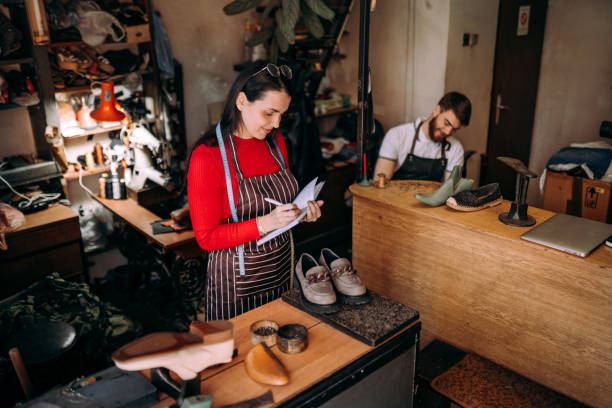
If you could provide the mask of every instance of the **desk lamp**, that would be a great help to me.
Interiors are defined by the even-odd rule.
[[[123,120],[127,116],[116,108],[116,102],[114,92],[114,84],[110,81],[104,81],[101,85],[101,103],[97,110],[89,114],[94,119],[98,121],[114,122]]]
[[[529,170],[519,159],[507,157],[498,157],[496,158],[517,171],[515,194],[515,198],[508,213],[501,213],[498,218],[501,222],[508,225],[523,227],[534,225],[536,222],[535,218],[527,214],[528,205],[526,203],[527,190],[529,182],[529,178],[537,177],[537,175]]]

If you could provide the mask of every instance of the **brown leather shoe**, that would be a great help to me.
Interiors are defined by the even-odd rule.
[[[323,248],[320,254],[319,261],[329,272],[334,286],[343,303],[350,304],[366,304],[370,299],[365,286],[359,277],[353,269],[350,261],[346,258],[341,258],[329,248]]]
[[[315,259],[309,253],[303,253],[300,257],[296,265],[295,272],[296,278],[295,280],[296,286],[301,288],[302,302],[307,309],[316,313],[334,313],[338,311],[341,305],[337,302],[337,298],[327,270],[324,266],[319,265]]]

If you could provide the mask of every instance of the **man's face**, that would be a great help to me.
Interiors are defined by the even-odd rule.
[[[440,142],[453,134],[461,128],[461,123],[451,108],[445,111],[441,111],[440,107],[437,105],[434,111],[434,116],[429,123],[429,135],[431,139],[436,142]]]

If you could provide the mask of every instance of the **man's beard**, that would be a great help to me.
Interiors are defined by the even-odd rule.
[[[440,142],[435,139],[434,133],[436,129],[436,127],[435,122],[436,122],[439,115],[440,114],[438,114],[431,119],[428,125],[429,139],[435,142]]]

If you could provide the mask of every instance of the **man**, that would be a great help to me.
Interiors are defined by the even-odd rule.
[[[429,117],[424,120],[419,118],[413,123],[404,124],[393,128],[388,131],[383,140],[375,167],[374,178],[378,179],[378,174],[384,174],[387,179],[444,181],[449,177],[452,170],[456,165],[463,165],[464,151],[460,141],[451,136],[461,128],[469,124],[471,112],[471,104],[468,98],[457,92],[449,92],[442,97]]]

